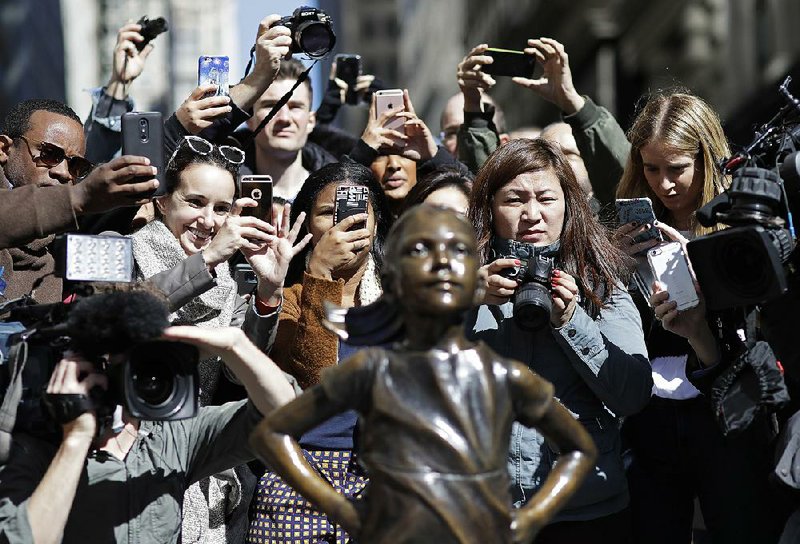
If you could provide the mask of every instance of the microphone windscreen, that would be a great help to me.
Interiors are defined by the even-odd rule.
[[[67,327],[75,349],[88,357],[97,356],[108,353],[121,353],[138,343],[160,337],[163,331],[169,324],[167,307],[157,296],[144,291],[131,291],[100,294],[80,299],[75,303],[67,318]]]

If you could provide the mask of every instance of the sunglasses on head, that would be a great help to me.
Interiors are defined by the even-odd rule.
[[[87,176],[92,170],[94,166],[90,161],[83,157],[79,156],[68,156],[63,148],[49,142],[37,140],[23,136],[17,137],[25,142],[32,159],[35,163],[39,163],[49,168],[53,168],[66,160],[69,173],[76,179],[81,179]],[[31,144],[37,146],[39,152],[39,156],[34,156],[31,148]]]
[[[245,158],[245,152],[236,147],[224,145],[216,146],[203,138],[196,136],[185,136],[183,140],[174,151],[167,164],[168,167],[172,164],[179,151],[186,145],[195,153],[202,155],[207,155],[211,153],[215,147],[226,161],[232,164],[239,165],[243,163]]]

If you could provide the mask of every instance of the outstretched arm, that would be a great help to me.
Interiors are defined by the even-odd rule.
[[[531,542],[533,538],[571,498],[593,466],[597,455],[593,441],[581,424],[559,403],[552,398],[553,386],[520,364],[515,364],[511,374],[511,381],[518,411],[518,420],[526,426],[535,427],[540,431],[559,454],[559,458],[540,489],[523,507],[513,512],[512,529],[515,543]]]

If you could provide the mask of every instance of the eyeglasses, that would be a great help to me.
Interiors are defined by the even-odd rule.
[[[243,163],[245,158],[244,151],[236,147],[224,145],[216,146],[203,138],[191,135],[185,136],[183,140],[174,151],[167,164],[167,168],[172,164],[179,151],[182,149],[185,143],[195,153],[202,155],[207,155],[213,152],[215,146],[226,161],[232,164],[239,165]]]
[[[67,156],[64,149],[54,144],[48,142],[37,140],[23,136],[17,137],[24,141],[33,161],[41,164],[49,168],[53,168],[66,160],[69,173],[76,179],[81,179],[87,176],[95,166],[90,161],[83,157],[79,156]],[[34,157],[31,147],[31,143],[38,147],[39,155]]]

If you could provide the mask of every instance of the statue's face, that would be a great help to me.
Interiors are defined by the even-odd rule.
[[[394,234],[400,237],[396,245],[397,250],[392,257],[395,262],[388,263],[394,274],[394,289],[400,303],[408,309],[421,315],[442,315],[469,309],[472,305],[478,283],[478,267],[477,244],[471,227],[451,211],[427,207],[415,210],[403,229]]]

